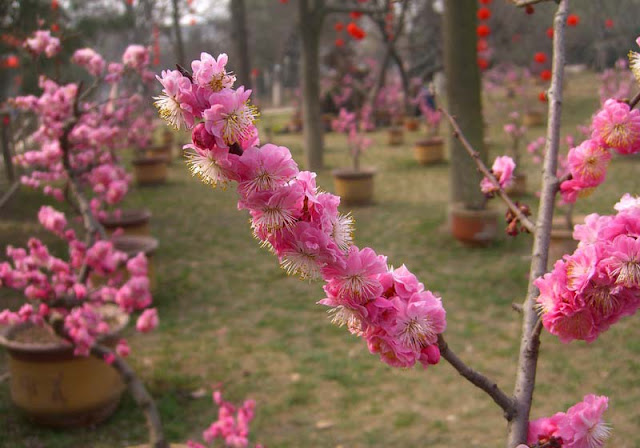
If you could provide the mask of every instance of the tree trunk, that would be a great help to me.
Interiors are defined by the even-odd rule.
[[[184,67],[185,63],[185,57],[180,20],[179,0],[172,0],[173,12],[172,10],[173,19],[173,23],[175,38],[175,47],[176,57],[177,63]]]
[[[319,49],[320,30],[322,23],[322,16],[316,11],[311,11],[307,0],[299,0],[299,22],[302,45],[302,99],[303,129],[306,170],[317,171],[323,169],[323,128],[320,99]]]
[[[232,34],[234,43],[236,48],[238,64],[235,71],[240,84],[244,85],[247,89],[251,88],[251,80],[250,73],[251,67],[247,35],[248,37],[246,22],[246,12],[244,0],[231,0],[230,5],[231,12]]]
[[[477,0],[449,0],[444,2],[445,6],[443,29],[443,45],[448,109],[455,118],[467,139],[486,164],[487,154],[483,139],[483,123],[480,88],[480,74],[476,62],[476,22]],[[477,171],[475,162],[468,156],[459,140],[450,133],[447,139],[450,157],[450,176],[451,202],[462,203],[467,207],[473,209],[483,209],[486,201],[479,187],[482,175]]]
[[[402,86],[404,94],[404,111],[407,116],[412,116],[411,110],[410,97],[410,85],[409,78],[406,71],[401,58],[394,46],[392,45],[390,48],[391,52],[391,56],[398,68],[401,78]]]

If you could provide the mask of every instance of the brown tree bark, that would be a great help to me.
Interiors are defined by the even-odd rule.
[[[251,68],[250,57],[248,43],[248,35],[246,21],[246,9],[244,0],[231,0],[230,5],[232,28],[232,35],[237,54],[238,64],[235,68],[235,72],[240,83],[250,90],[251,86],[251,78],[250,74]]]
[[[179,0],[172,0],[172,7],[173,25],[175,37],[175,50],[177,63],[184,67],[185,64],[185,58],[184,47],[180,22],[180,17]]]
[[[443,38],[444,62],[447,84],[446,88],[448,108],[470,143],[479,153],[480,158],[486,163],[487,155],[483,139],[484,134],[482,117],[480,73],[476,63],[476,22],[477,0],[456,0],[454,1],[445,1],[445,7],[443,27]],[[450,133],[447,139],[450,157],[450,199],[452,203],[462,203],[469,209],[483,209],[486,201],[479,188],[482,175],[477,171],[475,162],[468,156],[460,141]]]

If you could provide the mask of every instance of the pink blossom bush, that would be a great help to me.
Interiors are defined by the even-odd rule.
[[[221,440],[226,448],[245,448],[249,446],[249,426],[255,415],[255,402],[252,400],[246,400],[241,407],[236,408],[233,404],[224,400],[220,391],[213,392],[213,400],[218,406],[218,419],[214,422],[203,432],[202,437],[207,445],[213,447],[216,440]],[[186,445],[191,448],[205,448],[208,446],[189,440]],[[263,448],[262,444],[256,444],[254,448]]]
[[[50,32],[46,30],[37,30],[32,37],[26,39],[24,43],[24,48],[35,56],[37,56],[44,53],[47,58],[51,58],[58,54],[61,48],[60,41],[58,38],[51,36]]]
[[[182,107],[179,99],[169,114],[160,109],[160,113],[172,126],[179,122],[192,130],[192,142],[184,147],[189,151],[187,163],[192,173],[209,185],[227,184],[237,181],[238,208],[249,212],[254,236],[277,256],[282,266],[287,272],[304,278],[324,280],[326,298],[318,302],[330,308],[331,320],[339,326],[346,325],[350,332],[365,339],[370,351],[392,366],[409,367],[419,362],[425,367],[439,362],[438,336],[446,329],[446,316],[441,299],[429,291],[403,266],[397,269],[388,266],[385,258],[369,248],[361,249],[352,244],[352,219],[338,212],[339,197],[318,190],[314,173],[299,170],[287,148],[270,144],[259,146],[255,123],[256,114],[249,102],[250,92],[241,87],[236,90],[228,86],[207,94],[197,93],[215,76],[224,78],[226,58],[222,55],[217,58],[213,75],[195,76],[196,71],[203,69],[201,63],[193,64],[194,75],[182,78],[167,91],[168,78],[176,75],[165,72],[159,80],[165,89],[165,94],[176,98],[198,98],[188,106]],[[335,124],[337,129],[349,132],[349,142],[358,154],[368,143],[358,133],[356,115],[343,109]],[[188,115],[193,117],[193,125],[184,117]]]
[[[366,129],[372,125],[369,116],[363,116],[361,111],[359,118],[357,112],[348,112],[346,108],[341,108],[338,117],[332,121],[332,129],[337,132],[346,133],[354,171],[359,171],[359,159],[362,153],[373,144],[373,140],[365,136],[361,131]],[[367,113],[370,111],[366,109]]]

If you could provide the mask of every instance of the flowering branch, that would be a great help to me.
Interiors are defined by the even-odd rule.
[[[556,176],[560,136],[563,79],[565,60],[565,26],[568,13],[568,0],[560,0],[554,21],[553,61],[551,86],[549,92],[549,120],[547,130],[547,147],[544,163],[543,182],[534,240],[527,298],[523,305],[523,319],[522,334],[516,381],[514,391],[515,404],[517,412],[515,418],[509,423],[507,448],[512,448],[527,441],[529,422],[529,416],[534,390],[540,338],[540,324],[535,300],[540,292],[533,282],[546,272],[552,219],[558,180]]]
[[[153,399],[144,386],[131,367],[126,363],[122,357],[116,355],[108,348],[104,346],[96,344],[91,348],[91,354],[99,359],[113,359],[111,366],[117,370],[137,405],[141,408],[146,417],[149,430],[149,444],[151,448],[169,448],[169,445],[165,439],[163,432],[159,413]]]
[[[466,365],[455,353],[451,351],[443,336],[439,334],[438,339],[438,345],[441,356],[445,358],[464,378],[488,394],[504,411],[504,415],[507,421],[511,421],[515,415],[515,405],[514,400],[503,392],[496,383],[480,373]]]
[[[465,137],[456,121],[446,110],[439,108],[439,110],[443,112],[451,124],[454,130],[453,134],[462,144],[465,149],[475,162],[480,172],[491,181],[491,182],[497,189],[497,193],[503,200],[509,208],[525,228],[525,229],[531,233],[536,233],[536,226],[522,211],[513,201],[500,185],[500,184],[493,174],[487,167],[481,159],[478,152],[474,150],[471,145]]]

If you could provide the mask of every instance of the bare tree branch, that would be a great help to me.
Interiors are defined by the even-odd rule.
[[[556,176],[560,137],[563,80],[565,60],[565,27],[569,4],[569,0],[560,0],[554,21],[553,61],[551,86],[549,92],[549,117],[547,129],[547,145],[544,163],[543,182],[534,240],[527,298],[523,305],[523,325],[514,395],[517,414],[509,424],[507,448],[513,448],[520,444],[526,443],[529,423],[529,416],[533,398],[540,341],[541,324],[535,305],[539,291],[533,282],[547,271],[547,267],[552,218],[557,190],[558,180]]]
[[[447,360],[462,376],[474,385],[485,392],[503,409],[505,418],[509,421],[514,417],[515,411],[514,400],[503,392],[496,383],[467,365],[450,349],[447,343],[442,335],[438,335],[438,345],[441,356]]]
[[[493,185],[498,188],[497,193],[503,200],[525,228],[531,233],[535,233],[536,229],[535,225],[520,209],[511,199],[501,186],[493,174],[486,166],[481,159],[479,153],[475,151],[463,134],[459,126],[455,120],[446,110],[439,108],[448,119],[454,130],[454,136],[460,140],[466,150],[473,159],[481,173],[490,180]]]

